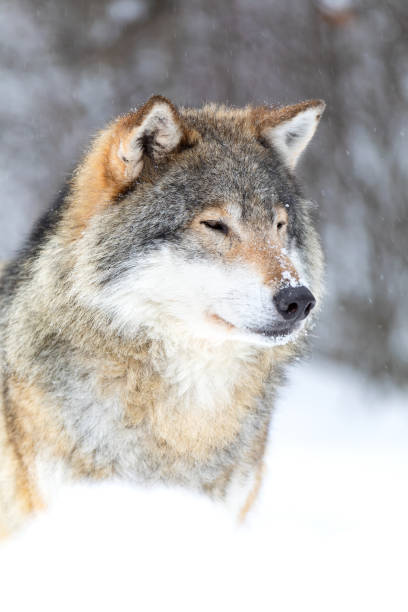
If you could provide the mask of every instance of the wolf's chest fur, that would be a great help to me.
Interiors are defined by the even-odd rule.
[[[271,353],[242,346],[221,345],[217,348],[202,342],[187,342],[181,343],[153,344],[125,360],[107,359],[103,362],[96,360],[85,386],[78,382],[71,394],[88,395],[88,410],[75,410],[64,411],[65,428],[72,431],[73,438],[84,440],[82,452],[93,457],[99,468],[106,467],[111,462],[113,472],[133,478],[168,480],[189,483],[199,487],[210,486],[230,464],[240,462],[259,435],[262,419],[259,415],[263,387],[271,366]],[[231,458],[227,462],[224,457],[228,454]],[[103,425],[100,417],[103,413]]]

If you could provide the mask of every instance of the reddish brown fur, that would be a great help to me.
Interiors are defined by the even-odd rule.
[[[244,505],[240,511],[238,518],[239,522],[244,522],[249,512],[258,498],[261,487],[265,469],[263,462],[260,462],[257,469],[255,479],[254,485]]]
[[[174,119],[182,131],[182,138],[176,150],[171,153],[176,154],[182,148],[195,144],[199,138],[199,134],[195,131],[184,126],[174,105],[163,96],[154,96],[146,104],[136,111],[127,113],[115,120],[97,135],[72,181],[72,193],[70,199],[71,209],[69,233],[71,240],[81,234],[91,217],[105,207],[110,205],[132,183],[136,177],[129,173],[125,157],[119,155],[120,146],[126,151],[132,138],[132,131],[139,126],[157,102],[163,102],[170,108]],[[93,189],[88,189],[91,184]]]
[[[280,107],[269,107],[265,106],[252,109],[251,114],[251,119],[255,127],[256,125],[256,135],[260,137],[265,128],[275,127],[276,126],[295,117],[298,113],[314,107],[318,107],[322,104],[321,100],[315,99],[288,106]],[[320,119],[320,115],[317,115],[316,119]]]

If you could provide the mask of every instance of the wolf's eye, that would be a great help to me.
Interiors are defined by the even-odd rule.
[[[286,223],[281,221],[277,223],[277,229],[280,230],[286,225]]]
[[[221,221],[212,220],[208,220],[206,221],[201,221],[201,225],[202,224],[211,229],[221,233],[225,235],[227,235],[229,231],[229,229],[227,225]]]

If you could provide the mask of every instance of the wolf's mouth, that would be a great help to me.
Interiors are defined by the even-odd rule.
[[[298,329],[298,326],[290,325],[292,326],[279,326],[259,328],[255,329],[247,328],[249,332],[255,334],[263,336],[269,338],[275,338],[284,337],[289,335]]]
[[[276,339],[281,337],[285,337],[298,330],[299,326],[295,324],[287,325],[277,324],[260,328],[254,328],[246,327],[241,330],[246,332],[267,338]],[[240,328],[238,328],[218,315],[212,313],[211,317],[213,320],[222,325],[230,330],[236,330]]]

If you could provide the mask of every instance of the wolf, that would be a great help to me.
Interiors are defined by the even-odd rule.
[[[0,532],[6,536],[47,503],[52,493],[52,475],[58,473],[65,479],[120,479],[133,483],[165,483],[202,492],[217,500],[237,500],[237,513],[243,518],[257,495],[261,483],[264,454],[276,392],[282,380],[285,365],[301,353],[321,302],[323,258],[311,204],[303,195],[293,173],[299,158],[311,139],[326,105],[317,99],[286,106],[248,106],[240,109],[210,103],[198,109],[178,108],[163,96],[153,96],[146,104],[114,120],[96,136],[59,199],[38,223],[21,252],[2,271],[0,288]]]

